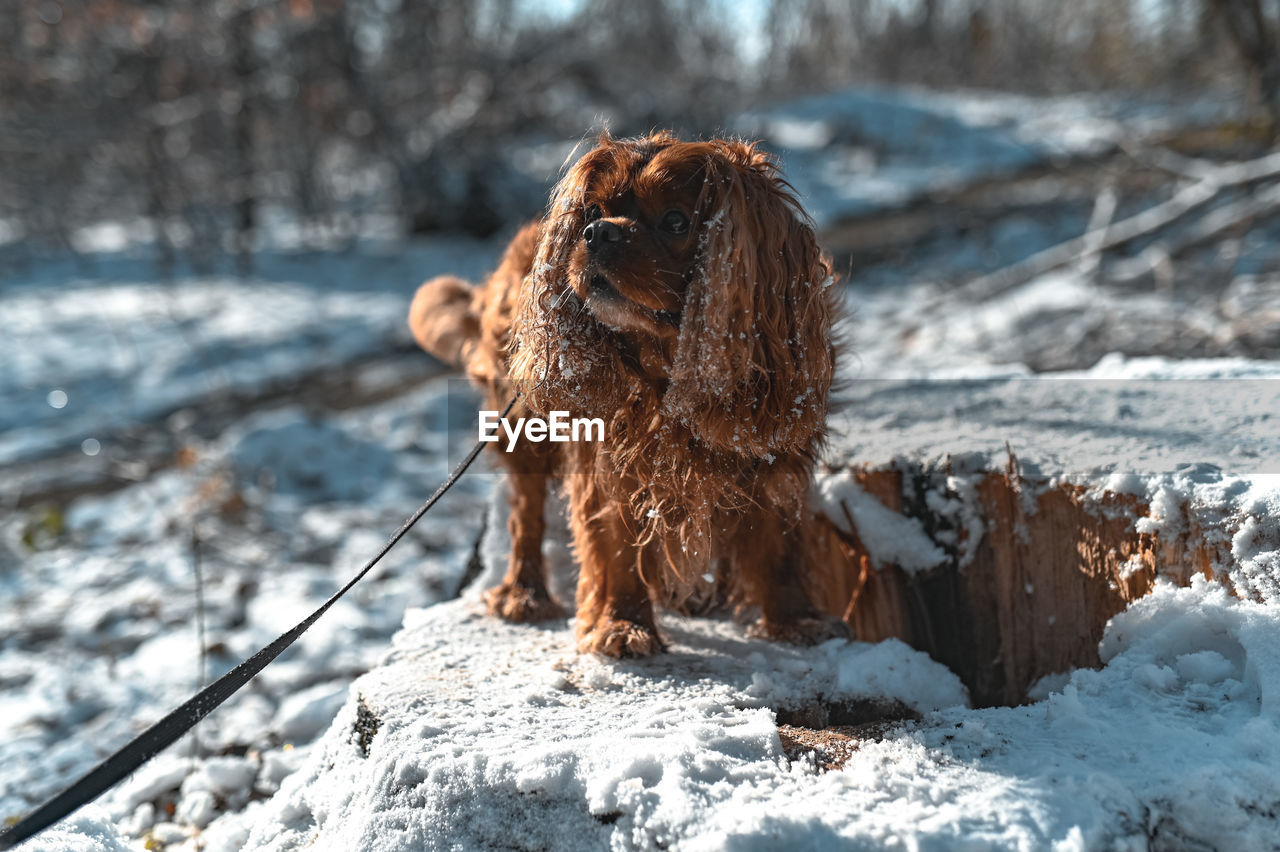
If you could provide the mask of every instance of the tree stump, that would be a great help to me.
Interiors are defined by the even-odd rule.
[[[893,512],[913,520],[945,556],[939,564],[922,570],[877,560],[849,509],[838,497],[828,502],[819,518],[819,550],[826,558],[816,595],[827,613],[844,617],[860,641],[899,638],[953,669],[968,686],[975,706],[1024,703],[1029,688],[1044,676],[1099,664],[1098,642],[1109,619],[1152,588],[1157,572],[1185,585],[1196,570],[1211,578],[1230,555],[1231,533],[1204,521],[1183,505],[1181,523],[1163,525],[1183,532],[1170,536],[1140,530],[1151,512],[1147,503],[1128,494],[1100,493],[1077,484],[1023,478],[1012,455],[1005,470],[968,479],[959,491],[944,470],[906,464],[845,470],[862,493]]]

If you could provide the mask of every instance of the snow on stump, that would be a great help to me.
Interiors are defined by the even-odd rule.
[[[251,808],[244,822],[216,823],[204,837],[205,849],[408,850],[442,848],[606,849],[614,838],[626,847],[659,848],[690,837],[725,838],[739,834],[786,837],[776,816],[753,806],[760,798],[774,798],[784,811],[820,813],[810,798],[817,771],[812,748],[780,738],[775,718],[838,723],[875,739],[875,723],[967,704],[966,690],[952,672],[896,640],[874,645],[837,640],[812,649],[747,638],[740,626],[727,619],[663,617],[662,628],[672,643],[669,653],[638,661],[617,661],[576,653],[571,624],[562,619],[540,626],[512,625],[484,614],[475,596],[411,612],[386,662],[354,683],[349,700],[307,763],[270,802]]]

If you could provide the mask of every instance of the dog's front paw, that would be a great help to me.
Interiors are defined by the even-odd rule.
[[[816,645],[834,638],[851,639],[849,627],[840,619],[829,617],[804,617],[784,622],[772,621],[762,618],[758,620],[746,630],[749,636],[805,646]]]
[[[653,625],[648,625],[622,618],[603,616],[587,631],[580,636],[578,643],[579,652],[594,653],[617,658],[632,658],[649,656],[664,651],[665,646]]]
[[[543,621],[563,616],[563,610],[544,588],[533,588],[516,583],[505,583],[489,590],[485,595],[486,608],[490,613],[510,622],[523,623]]]

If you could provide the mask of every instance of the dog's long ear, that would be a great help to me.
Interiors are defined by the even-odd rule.
[[[544,412],[561,407],[579,413],[611,411],[617,407],[619,374],[614,348],[604,345],[605,330],[583,307],[572,291],[568,276],[570,256],[584,229],[585,198],[592,175],[609,169],[616,163],[615,144],[606,131],[597,138],[597,146],[569,168],[552,192],[533,267],[521,287],[514,309],[512,335],[509,345],[509,376],[532,410]]]
[[[831,266],[817,245],[814,230],[788,185],[779,178],[773,161],[750,145],[731,141],[712,143],[695,225],[701,229],[700,262],[687,294],[668,392],[664,401],[665,412],[686,424],[701,441],[715,448],[758,457],[781,451],[810,451],[823,435],[833,371]]]

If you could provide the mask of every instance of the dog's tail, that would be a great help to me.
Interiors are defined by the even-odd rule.
[[[425,282],[418,290],[411,305],[408,322],[415,339],[424,350],[453,367],[462,367],[465,355],[464,348],[468,342],[476,340],[480,333],[480,319],[472,304],[477,289],[455,276],[441,276]]]

